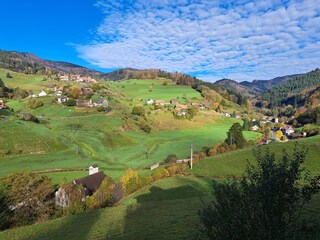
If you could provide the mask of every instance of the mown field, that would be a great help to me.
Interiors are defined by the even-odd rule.
[[[229,175],[241,176],[244,170],[247,156],[250,158],[250,154],[252,148],[242,150],[238,150],[202,160],[196,163],[193,170],[188,171],[192,176],[177,176],[165,179],[154,184],[122,200],[119,206],[99,210],[79,215],[70,216],[43,223],[11,230],[0,233],[0,239],[98,239],[192,239],[199,235],[200,222],[197,213],[205,205],[213,199],[214,195],[212,188],[213,181],[223,181]],[[314,173],[320,174],[319,159],[316,153],[320,150],[320,137],[314,137],[309,139],[299,141],[299,144],[309,148],[309,153],[307,156],[305,167]],[[320,222],[320,193],[314,197],[309,205],[304,209],[303,214],[309,220],[315,222]],[[280,144],[271,144],[267,146],[279,156],[284,148],[292,150],[293,144],[292,142]],[[232,160],[234,165],[227,172],[226,169],[232,165]],[[204,172],[203,166],[205,166],[208,170]],[[229,166],[225,168],[221,166]]]

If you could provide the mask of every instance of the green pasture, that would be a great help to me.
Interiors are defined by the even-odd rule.
[[[179,101],[185,102],[185,98],[184,100],[183,97],[190,99],[192,98],[201,99],[200,93],[196,91],[189,86],[179,86],[169,80],[166,80],[169,84],[166,86],[163,85],[164,80],[155,79],[151,80],[140,80],[131,80],[115,82],[107,83],[110,87],[119,91],[125,94],[129,99],[138,100],[143,99],[145,103],[145,101],[149,99],[158,100],[163,100],[169,102],[173,98],[178,98],[178,102]],[[149,91],[150,88],[153,91]]]
[[[5,69],[0,69],[0,78],[3,80],[7,87],[11,88],[15,88],[18,87],[22,89],[36,91],[40,91],[44,89],[45,89],[45,85],[44,85],[42,80],[42,76],[29,74],[24,74],[15,72]],[[12,78],[6,78],[6,74],[9,72],[11,74]]]
[[[258,150],[258,146],[247,148],[229,152],[219,155],[212,157],[207,158],[194,164],[194,169],[189,171],[196,176],[203,177],[222,177],[233,175],[240,176],[244,171],[248,161],[254,164],[254,150]],[[320,174],[320,159],[319,155],[320,151],[320,140],[319,136],[303,139],[296,141],[292,141],[284,143],[270,143],[269,145],[265,145],[261,146],[262,150],[269,148],[273,152],[275,152],[277,159],[281,156],[284,148],[288,153],[292,153],[295,146],[296,142],[303,148],[308,150],[304,167],[310,171],[313,175]]]

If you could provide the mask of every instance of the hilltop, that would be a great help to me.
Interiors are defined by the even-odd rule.
[[[268,80],[254,80],[251,82],[246,81],[238,82],[234,80],[228,79],[222,79],[215,82],[218,85],[226,88],[230,90],[244,95],[248,97],[250,97],[257,96],[270,89],[280,84],[285,82],[290,79],[298,76],[303,74],[295,74],[293,75],[289,75],[278,77]]]
[[[0,50],[0,68],[8,69],[16,72],[30,74],[34,74],[43,75],[52,73],[56,72],[69,73],[75,73],[83,75],[87,75],[92,76],[103,79],[105,76],[105,74],[101,72],[81,66],[74,64],[66,62],[47,60],[40,58],[34,54],[25,52],[9,51]]]

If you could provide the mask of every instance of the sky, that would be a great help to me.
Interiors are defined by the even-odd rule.
[[[30,52],[46,59],[71,62],[106,72],[125,67],[142,69],[155,68],[186,73],[207,81],[215,81],[222,78],[229,78],[238,81],[251,81],[255,79],[269,79],[279,76],[307,72],[319,67],[320,55],[320,0],[274,0],[264,1],[236,0],[232,1],[216,0],[123,0],[48,0],[44,1],[36,0],[23,1],[11,0],[9,1],[0,1],[0,25],[2,34],[0,36],[0,49]]]

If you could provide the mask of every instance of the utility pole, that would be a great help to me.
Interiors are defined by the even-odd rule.
[[[190,163],[190,167],[192,170],[193,162],[193,149],[194,145],[192,143],[191,146],[191,152]]]

